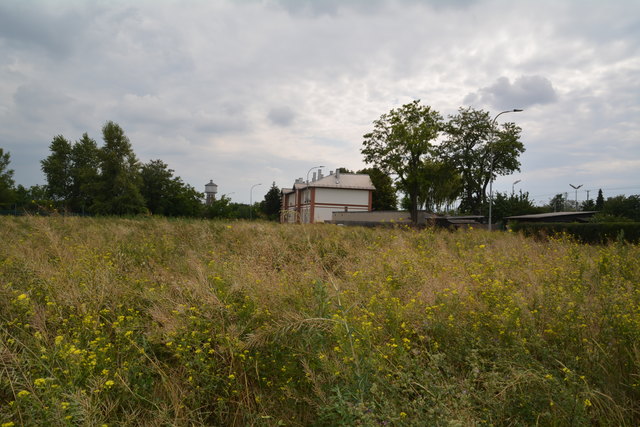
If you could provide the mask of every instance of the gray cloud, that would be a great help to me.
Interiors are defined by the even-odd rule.
[[[75,140],[85,132],[99,141],[101,126],[109,119],[121,124],[142,161],[160,157],[197,189],[210,179],[242,201],[253,183],[262,182],[266,193],[272,180],[285,187],[315,164],[356,169],[364,167],[359,149],[363,136],[382,113],[417,98],[447,116],[464,104],[493,110],[525,107],[526,112],[513,117],[522,128],[527,151],[522,158],[523,190],[537,194],[556,193],[555,182],[571,181],[573,171],[593,170],[592,183],[608,180],[640,182],[639,173],[629,169],[593,165],[602,158],[613,166],[628,158],[640,158],[639,92],[640,88],[640,3],[631,1],[593,2],[586,8],[578,2],[513,2],[508,5],[491,0],[278,0],[150,1],[85,2],[80,0],[0,1],[0,138],[0,146],[11,153],[17,182],[27,186],[43,182],[38,162],[47,156],[50,139],[58,133]],[[508,189],[513,179],[505,177]]]
[[[293,14],[303,14],[319,16],[326,15],[336,15],[344,10],[354,10],[360,13],[364,13],[369,14],[377,12],[381,8],[390,3],[385,0],[324,0],[320,1],[316,0],[272,0],[273,3]],[[396,7],[404,7],[412,5],[420,5],[432,7],[436,9],[457,8],[467,7],[472,4],[477,2],[477,0],[396,0],[392,4]]]
[[[270,122],[276,125],[285,127],[290,126],[293,122],[295,118],[295,114],[292,109],[286,106],[281,107],[276,107],[271,109],[268,113],[268,118]]]
[[[69,56],[81,40],[77,35],[84,32],[87,26],[91,25],[91,14],[96,11],[90,11],[91,7],[82,7],[68,10],[63,4],[56,4],[51,9],[48,4],[39,2],[30,4],[20,1],[7,0],[0,3],[0,38],[5,40],[16,48],[23,46],[31,46],[44,51],[53,57],[63,58]]]
[[[494,84],[488,87],[482,88],[475,92],[468,94],[463,101],[468,104],[481,104],[488,105],[497,109],[522,108],[526,108],[537,104],[542,105],[556,102],[558,98],[556,92],[551,83],[547,78],[540,76],[522,76],[514,80],[513,85],[507,77],[499,77]]]

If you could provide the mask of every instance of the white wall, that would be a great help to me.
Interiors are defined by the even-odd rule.
[[[315,188],[314,222],[322,222],[332,220],[333,212],[338,211],[344,211],[345,207],[351,212],[356,211],[368,211],[369,197],[369,191],[365,190],[345,189],[319,188]],[[320,204],[325,202],[327,205]]]
[[[365,190],[358,190],[323,188],[315,188],[315,203],[324,203],[352,205],[361,205],[368,206],[369,200],[369,191]]]

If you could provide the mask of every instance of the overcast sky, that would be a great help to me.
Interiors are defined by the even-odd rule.
[[[584,185],[578,194],[580,200],[602,188],[606,196],[640,194],[640,2],[636,0],[546,0],[524,1],[463,0],[267,0],[205,1],[131,0],[87,1],[1,0],[0,5],[0,147],[10,152],[16,183],[27,186],[46,183],[39,167],[54,136],[60,134],[75,142],[85,131],[101,145],[101,127],[110,119],[122,126],[141,162],[162,158],[186,182],[202,191],[210,178],[235,201],[247,202],[254,183],[253,200],[261,200],[273,181],[279,187],[289,187],[315,165],[325,165],[324,174],[339,167],[362,169],[362,137],[380,115],[417,98],[446,117],[463,105],[486,110],[493,116],[504,109],[522,108],[525,112],[502,115],[499,119],[518,123],[526,149],[521,158],[522,172],[496,180],[494,190],[511,191],[513,181],[540,204],[561,191],[576,197],[569,184]]]

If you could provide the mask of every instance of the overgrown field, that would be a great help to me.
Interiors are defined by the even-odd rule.
[[[564,238],[538,242],[513,233],[461,232],[217,222],[196,220],[4,217],[0,224],[0,425],[327,425],[639,425],[640,417],[640,248],[636,245],[583,246]]]

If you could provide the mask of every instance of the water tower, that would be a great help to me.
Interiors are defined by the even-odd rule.
[[[211,205],[215,199],[215,197],[217,193],[217,187],[218,187],[211,179],[210,182],[205,185],[206,204]]]

